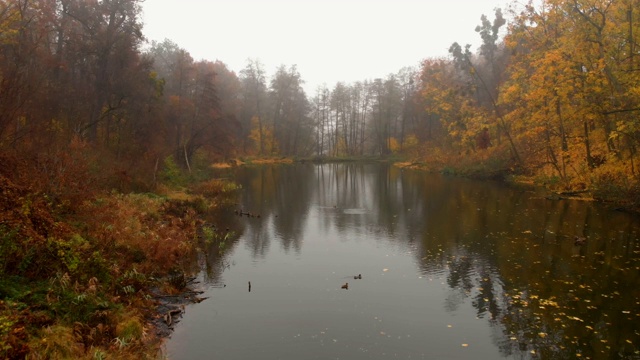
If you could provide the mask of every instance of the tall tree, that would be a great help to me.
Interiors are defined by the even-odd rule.
[[[64,13],[70,21],[77,23],[78,34],[85,57],[76,60],[87,62],[88,75],[91,82],[88,121],[80,130],[83,136],[86,130],[88,139],[94,142],[98,140],[99,128],[104,122],[110,112],[120,107],[123,100],[118,94],[113,94],[113,82],[124,75],[120,70],[128,66],[127,61],[135,61],[137,50],[143,38],[138,17],[140,10],[139,0],[105,0],[99,1],[61,0]],[[131,53],[129,57],[123,55]]]
[[[262,64],[257,60],[253,60],[249,59],[247,65],[240,73],[240,80],[242,84],[242,95],[241,116],[240,121],[241,123],[244,142],[243,148],[246,154],[249,150],[248,146],[250,138],[249,136],[254,129],[257,135],[257,150],[259,155],[264,155],[266,150],[265,141],[267,136],[266,125],[263,118],[265,113],[267,94],[266,75]]]
[[[317,156],[326,155],[326,146],[325,142],[328,129],[328,118],[330,111],[329,102],[330,92],[326,85],[323,85],[317,88],[315,97],[311,100],[313,109],[312,117],[315,121],[316,134],[315,138],[316,152],[315,150]]]
[[[313,127],[309,115],[310,107],[305,93],[302,87],[303,81],[295,65],[287,68],[282,64],[276,71],[275,75],[271,78],[270,95],[272,109],[271,114],[271,122],[273,129],[273,137],[272,146],[270,150],[271,154],[275,154],[294,155],[302,153],[306,153],[310,150],[307,139],[311,136]]]

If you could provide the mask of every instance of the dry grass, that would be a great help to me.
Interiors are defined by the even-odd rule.
[[[216,163],[210,166],[216,169],[225,169],[238,166],[249,165],[253,164],[254,165],[279,164],[290,164],[294,162],[294,158],[280,157],[249,157],[245,158],[239,159],[234,159],[229,161],[225,163]]]
[[[49,327],[44,328],[41,333],[41,337],[33,339],[30,345],[31,351],[29,355],[29,359],[68,359],[81,358],[84,354],[84,350],[82,344],[78,344],[74,336],[72,328],[59,325],[54,325]]]
[[[233,167],[231,164],[227,163],[215,163],[210,166],[214,169],[227,169]]]
[[[295,161],[291,158],[279,157],[275,157],[271,158],[262,158],[252,159],[251,162],[253,164],[261,164],[259,165],[268,164],[290,164],[294,162]]]
[[[136,265],[137,270],[143,272],[157,272],[159,264],[166,269],[176,267],[192,254],[193,248],[193,242],[196,232],[196,212],[187,207],[181,208],[175,203],[162,198],[145,196],[137,194],[125,195],[114,194],[96,202],[85,204],[86,214],[93,214],[90,218],[84,219],[88,226],[89,237],[95,239],[101,248],[104,257],[113,258],[121,269],[131,268],[132,263]]]

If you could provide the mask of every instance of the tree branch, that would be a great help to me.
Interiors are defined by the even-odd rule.
[[[619,109],[603,112],[602,115],[607,115],[619,113],[629,112],[640,111],[640,107],[636,108],[622,109]]]

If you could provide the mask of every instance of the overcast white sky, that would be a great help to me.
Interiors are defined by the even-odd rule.
[[[297,65],[309,96],[314,95],[316,87],[324,83],[331,89],[337,81],[352,82],[386,76],[406,66],[417,66],[423,58],[448,56],[448,47],[456,41],[462,45],[470,43],[476,47],[480,42],[479,34],[474,31],[484,13],[493,21],[494,8],[506,9],[507,0],[287,0],[146,0],[143,4],[144,33],[149,41],[170,39],[189,52],[195,60],[220,60],[237,73],[246,66],[248,58],[260,59],[268,75],[273,75],[278,65]]]

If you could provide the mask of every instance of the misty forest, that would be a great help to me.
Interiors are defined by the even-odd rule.
[[[304,77],[293,63],[268,70],[256,57],[236,74],[222,61],[197,60],[172,40],[147,42],[141,17],[141,0],[0,0],[0,357],[46,359],[85,358],[155,358],[163,334],[155,329],[170,324],[175,310],[165,303],[167,296],[190,297],[191,303],[204,300],[204,295],[187,288],[203,262],[221,264],[232,248],[231,242],[250,232],[228,224],[243,219],[266,221],[267,210],[260,214],[239,208],[237,198],[259,193],[264,202],[281,199],[275,193],[309,194],[311,183],[327,190],[322,173],[316,179],[279,169],[293,164],[340,164],[346,168],[370,162],[392,164],[383,184],[410,171],[516,184],[535,188],[557,201],[605,202],[631,215],[640,205],[640,9],[636,0],[548,0],[490,10],[474,24],[481,46],[452,43],[445,58],[426,58],[381,78],[324,85],[306,94]],[[572,334],[567,348],[552,348],[559,315],[528,314],[527,303],[549,308],[562,306],[561,284],[541,286],[529,298],[505,288],[511,300],[507,306],[481,290],[494,288],[491,271],[480,274],[478,280],[459,278],[446,281],[451,289],[481,289],[474,305],[482,315],[482,305],[508,338],[530,339],[499,347],[503,356],[519,353],[542,358],[572,358],[582,350],[587,358],[640,356],[640,327],[624,325],[628,333],[603,335],[587,350],[580,348],[583,334]],[[625,255],[597,258],[593,263],[618,263],[617,271],[624,272],[628,301],[638,309],[638,242],[625,245]],[[424,249],[461,273],[479,265],[460,256],[447,259],[443,249]],[[569,252],[596,246],[593,233],[574,234],[567,230]],[[516,335],[526,316],[547,322],[544,329]],[[241,168],[264,165],[273,170],[259,174],[260,184],[244,179]],[[455,194],[457,211],[474,224],[486,222],[465,209],[465,195]],[[290,221],[274,214],[309,212],[292,204],[272,213],[272,221]],[[235,217],[223,224],[210,214],[236,207]],[[304,178],[285,190],[274,183],[288,176]],[[366,217],[365,206],[351,206],[343,214]],[[338,294],[353,294],[368,278],[350,281],[350,288]],[[534,242],[531,225],[522,226],[518,235]],[[398,182],[418,188],[425,185],[412,177]],[[339,207],[339,190],[334,204],[327,201],[325,213]],[[503,261],[495,266],[506,273],[511,265]],[[427,196],[417,191],[402,202]],[[566,214],[582,212],[567,204]],[[435,207],[448,208],[444,196]],[[476,226],[465,223],[460,227],[473,232]],[[544,241],[555,232],[548,231],[539,236]],[[522,256],[510,249],[502,256]],[[302,246],[285,242],[285,250]],[[391,202],[375,206],[392,209]],[[485,236],[492,239],[502,228]],[[435,189],[448,186],[435,181]],[[252,254],[261,253],[257,242]],[[434,259],[423,254],[424,263]]]

